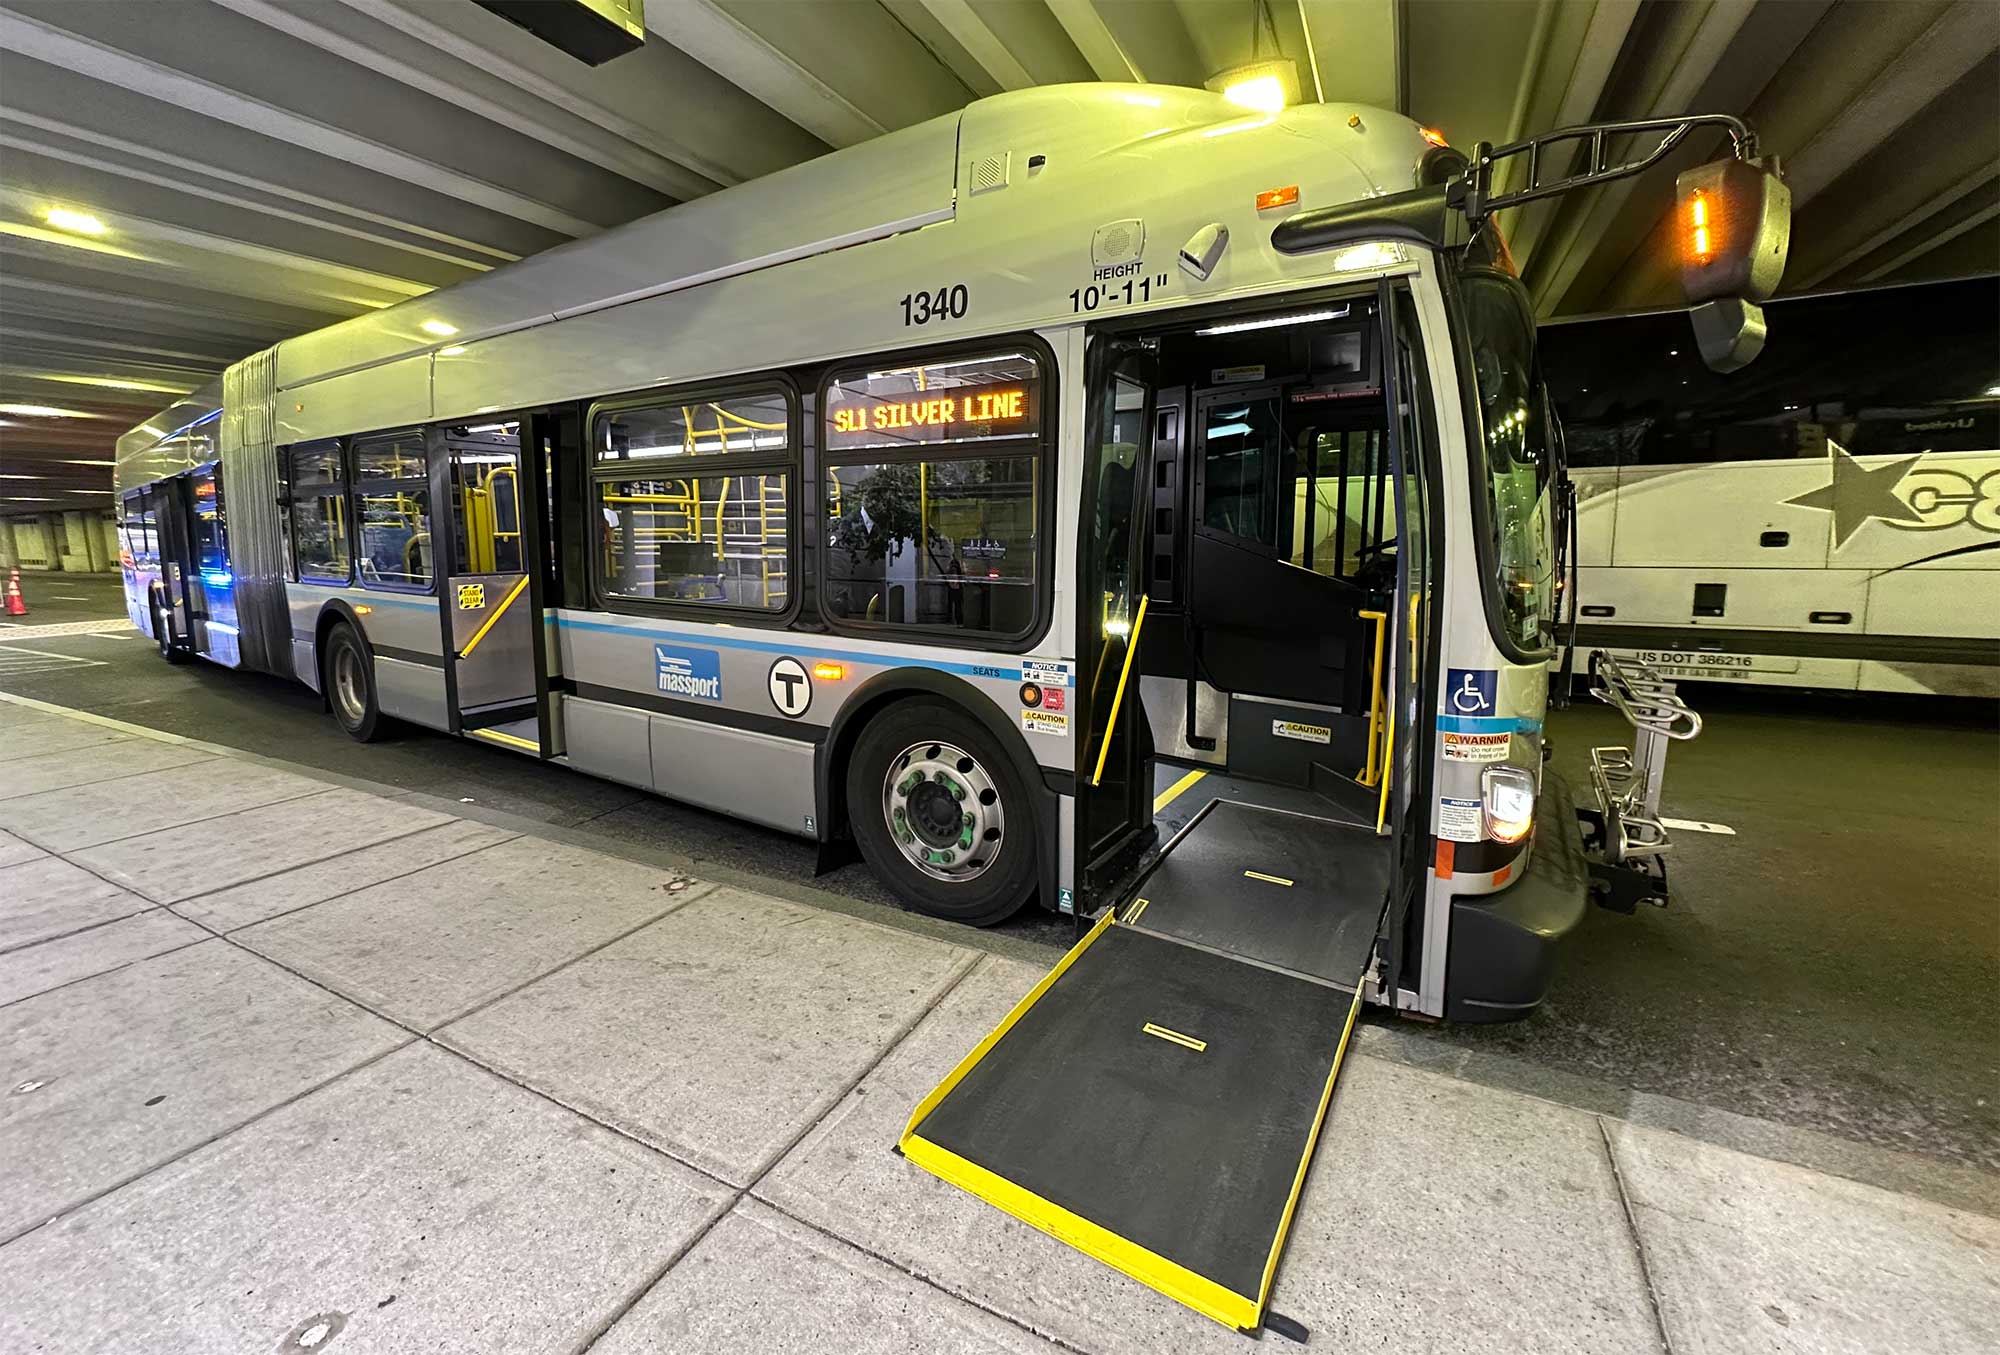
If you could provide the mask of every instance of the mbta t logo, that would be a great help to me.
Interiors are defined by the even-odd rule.
[[[812,685],[810,676],[803,664],[791,657],[783,657],[774,662],[769,671],[767,681],[769,696],[775,708],[782,714],[790,718],[796,718],[804,714],[809,707],[812,697]]]

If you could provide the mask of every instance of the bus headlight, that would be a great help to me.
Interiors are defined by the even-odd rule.
[[[1488,837],[1504,843],[1516,843],[1527,837],[1532,828],[1537,787],[1530,772],[1504,765],[1482,769],[1481,778],[1484,823]]]

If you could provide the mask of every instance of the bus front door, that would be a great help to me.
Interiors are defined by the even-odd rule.
[[[441,590],[445,652],[453,731],[520,752],[549,757],[552,751],[545,734],[546,684],[543,674],[542,602],[536,570],[542,526],[536,507],[545,497],[535,492],[540,462],[522,455],[523,436],[530,436],[528,419],[510,419],[478,425],[448,425],[431,429],[433,473],[448,504],[452,527],[450,571]]]
[[[1144,623],[1148,504],[1152,480],[1151,427],[1157,378],[1155,353],[1142,344],[1105,338],[1095,342],[1089,362],[1090,391],[1079,560],[1078,652],[1082,678],[1075,717],[1087,735],[1080,743],[1076,824],[1078,916],[1110,900],[1152,841],[1152,740],[1139,690],[1138,642]]]

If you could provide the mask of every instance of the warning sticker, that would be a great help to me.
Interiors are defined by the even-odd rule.
[[[1452,842],[1478,842],[1482,836],[1482,817],[1480,800],[1475,799],[1440,798],[1437,836],[1442,840]]]
[[[1022,726],[1024,732],[1060,736],[1067,736],[1069,729],[1069,717],[1065,714],[1052,713],[1044,709],[1026,709],[1021,712]]]
[[[1060,688],[1070,686],[1070,668],[1067,663],[1036,660],[1024,660],[1021,665],[1020,679],[1024,682],[1031,682],[1045,688],[1055,687]]]
[[[1466,762],[1496,762],[1504,760],[1507,755],[1512,737],[1511,732],[1462,732],[1446,730],[1441,732],[1443,758],[1447,760]]]
[[[457,605],[460,610],[480,610],[485,606],[484,597],[484,585],[480,583],[460,585],[457,590]]]
[[[1320,744],[1330,744],[1331,728],[1311,724],[1281,720],[1272,720],[1272,733],[1274,737],[1310,742]]]

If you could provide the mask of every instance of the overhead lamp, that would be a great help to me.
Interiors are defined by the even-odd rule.
[[[96,418],[105,417],[87,412],[36,404],[0,403],[0,413],[27,418]]]
[[[191,388],[185,385],[116,378],[36,372],[23,374],[37,380],[126,391],[156,394],[181,395],[189,393]]]
[[[448,338],[459,332],[457,327],[437,319],[428,319],[421,322],[419,328],[428,334],[442,338]]]
[[[1226,100],[1244,108],[1270,115],[1300,100],[1300,88],[1296,63],[1287,58],[1255,62],[1222,72],[1205,82],[1207,88],[1221,93]]]
[[[107,230],[105,223],[93,215],[61,207],[53,207],[46,210],[43,215],[50,225],[65,231],[94,236],[105,234]]]
[[[1325,309],[1309,312],[1226,323],[1200,329],[1196,331],[1197,336],[1214,336],[1343,318],[1350,314],[1350,307],[1342,306],[1336,309]]]

